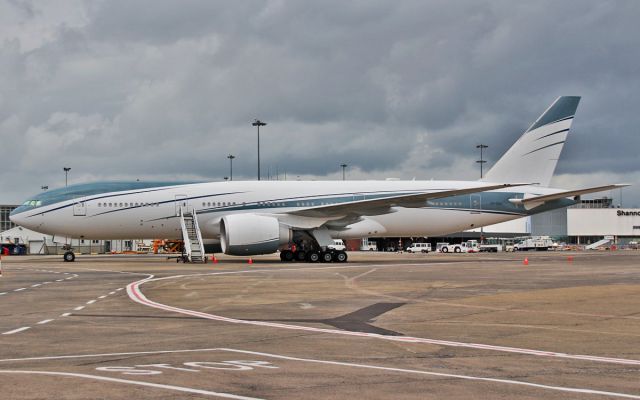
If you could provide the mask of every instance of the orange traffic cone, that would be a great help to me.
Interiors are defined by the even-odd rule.
[[[253,264],[253,262],[252,258],[249,258],[248,263],[249,265]]]
[[[529,263],[528,258],[525,258],[523,262],[523,265],[529,265]]]
[[[212,255],[212,262],[214,263],[218,263],[218,259],[214,256],[216,255]]]
[[[567,260],[568,262],[572,262],[573,260],[573,256],[568,256]]]

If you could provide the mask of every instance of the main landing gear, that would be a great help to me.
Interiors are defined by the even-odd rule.
[[[289,249],[281,251],[280,256],[281,261],[286,262],[309,262],[313,263],[320,262],[326,263],[335,262],[343,263],[347,261],[348,257],[346,252],[341,250],[328,249],[324,251],[322,250],[311,250],[307,251],[303,250],[297,250],[293,251]]]

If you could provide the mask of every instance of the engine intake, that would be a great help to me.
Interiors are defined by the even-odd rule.
[[[235,214],[222,217],[220,224],[220,234],[222,249],[225,254],[232,255],[249,255],[270,254],[276,252],[282,245],[286,245],[291,241],[292,237],[291,229],[279,223],[277,218],[252,214]]]

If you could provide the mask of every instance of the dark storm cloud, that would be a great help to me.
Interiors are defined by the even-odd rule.
[[[559,167],[559,183],[578,186],[624,180],[637,183],[640,170],[637,159],[640,94],[638,15],[640,4],[634,1],[544,1],[534,2],[484,1],[317,2],[265,1],[226,2],[192,1],[110,1],[38,3],[23,1],[0,2],[0,137],[2,141],[1,202],[17,202],[44,183],[56,187],[63,181],[62,166],[72,166],[72,181],[103,179],[219,179],[228,174],[228,153],[235,154],[234,178],[254,178],[256,173],[256,131],[249,123],[256,117],[269,122],[262,132],[263,175],[270,169],[309,179],[338,179],[342,162],[348,163],[350,178],[477,178],[476,143],[487,143],[490,166],[558,95],[582,95],[583,99]],[[640,189],[636,187],[626,196],[640,203]]]

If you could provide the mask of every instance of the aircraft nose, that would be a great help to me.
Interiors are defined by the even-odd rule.
[[[20,226],[24,226],[24,225],[26,218],[24,217],[24,213],[18,213],[12,212],[9,217],[10,220],[15,224]]]

